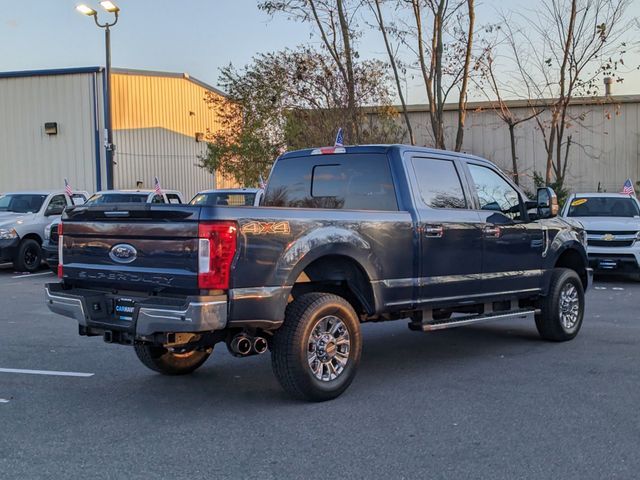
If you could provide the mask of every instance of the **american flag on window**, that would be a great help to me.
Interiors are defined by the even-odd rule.
[[[635,193],[633,185],[631,179],[627,179],[624,183],[621,193],[629,195],[634,195]]]
[[[343,145],[343,129],[339,127],[335,141],[335,145],[334,146],[338,147],[342,147]]]
[[[162,195],[162,190],[159,181],[157,177],[154,177],[154,185],[155,193],[158,195]]]
[[[67,179],[65,177],[64,182],[64,189],[67,196],[71,197],[73,192],[72,189],[72,188]]]

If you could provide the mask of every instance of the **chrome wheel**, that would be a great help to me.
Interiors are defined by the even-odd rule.
[[[311,371],[316,379],[327,382],[334,380],[343,372],[348,362],[351,343],[349,333],[347,327],[341,319],[333,315],[328,315],[318,320],[312,329],[309,339],[307,353],[308,364]]]
[[[559,302],[559,313],[561,324],[566,331],[571,331],[578,323],[580,312],[580,298],[577,288],[571,283],[566,283],[561,290]]]

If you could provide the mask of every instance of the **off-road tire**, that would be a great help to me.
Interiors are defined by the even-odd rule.
[[[271,357],[273,370],[279,382],[286,392],[298,399],[320,402],[336,398],[344,392],[354,379],[360,359],[362,344],[359,319],[351,304],[343,298],[333,294],[321,293],[308,293],[297,298],[287,306],[283,325],[276,331],[273,337]],[[346,364],[337,378],[330,380],[319,380],[314,374],[308,360],[309,341],[313,328],[319,320],[328,316],[337,317],[347,329],[350,345]]]
[[[555,268],[552,273],[548,295],[542,299],[539,305],[541,312],[535,318],[536,327],[541,337],[546,340],[559,342],[573,339],[578,333],[581,327],[583,321],[585,306],[585,301],[583,285],[580,278],[577,273],[573,270],[565,268]],[[576,323],[571,328],[567,328],[563,323],[561,319],[561,296],[563,289],[569,284],[575,287],[578,303],[578,317]]]
[[[191,373],[204,364],[210,355],[212,351],[195,350],[185,353],[175,353],[163,347],[145,344],[135,344],[134,349],[137,356],[142,363],[151,370],[167,375],[185,375]]]
[[[26,272],[33,273],[39,268],[42,262],[42,251],[39,243],[33,239],[28,238],[22,240],[19,245],[14,262],[13,260],[14,269],[19,272]],[[35,259],[31,260],[26,257],[29,255],[35,255]]]

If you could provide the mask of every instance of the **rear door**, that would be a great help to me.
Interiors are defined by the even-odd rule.
[[[480,215],[473,210],[469,192],[466,188],[458,162],[453,158],[415,155],[408,160],[407,171],[412,182],[412,187],[419,220],[420,266],[419,290],[422,303],[444,299],[459,300],[481,293],[482,249],[482,236]]]
[[[542,275],[543,232],[539,222],[529,222],[523,196],[499,171],[485,164],[468,161],[467,166],[475,199],[477,211],[482,220],[483,252],[482,270],[483,274],[483,288],[489,292],[509,292],[536,289],[540,287]]]

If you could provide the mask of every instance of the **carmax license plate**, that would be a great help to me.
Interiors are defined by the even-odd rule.
[[[133,315],[135,308],[135,303],[133,299],[127,298],[120,298],[116,300],[114,309],[116,318],[120,320],[129,321],[133,321]]]

